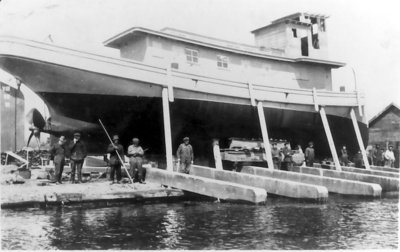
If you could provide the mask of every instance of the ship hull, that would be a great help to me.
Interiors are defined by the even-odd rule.
[[[123,146],[127,147],[133,137],[139,137],[144,148],[149,148],[148,154],[161,157],[165,151],[162,105],[161,98],[138,97],[105,95],[72,94],[58,93],[40,93],[41,97],[45,100],[51,111],[57,111],[57,115],[96,124],[100,118],[111,134],[116,133],[120,134]],[[249,105],[242,105],[182,99],[176,99],[170,105],[172,140],[173,148],[176,149],[184,136],[189,136],[195,151],[196,160],[206,165],[212,159],[211,142],[213,138],[221,138],[221,147],[226,147],[228,138],[232,137],[261,139],[261,130],[256,107]],[[306,112],[271,108],[264,108],[270,138],[289,140],[293,148],[298,144],[305,148],[310,140],[314,142],[318,158],[322,159],[331,156],[327,140],[319,113]],[[336,147],[346,145],[351,153],[355,153],[359,148],[351,120],[347,118],[329,115],[328,119]],[[87,133],[84,137],[90,142],[89,152],[99,154],[104,153],[108,142],[106,136],[100,127]],[[368,130],[365,124],[359,123],[361,134],[367,143]]]
[[[328,117],[336,147],[346,144],[351,154],[359,150],[350,116],[350,110],[354,107],[364,143],[368,137],[365,117],[359,113],[363,105],[363,97],[356,93],[342,93],[325,90],[295,89],[267,86],[262,83],[236,82],[212,78],[206,75],[197,75],[173,69],[161,68],[137,62],[87,53],[42,43],[12,38],[0,38],[0,67],[18,78],[36,93],[40,95],[48,106],[52,118],[51,125],[45,130],[56,135],[69,134],[76,129],[82,130],[89,145],[89,152],[98,154],[104,153],[108,141],[98,122],[100,118],[111,133],[119,133],[126,148],[132,137],[139,137],[144,147],[149,148],[148,154],[165,156],[165,150],[161,94],[163,88],[168,88],[171,101],[170,106],[172,138],[173,148],[177,148],[183,136],[191,137],[197,161],[205,164],[211,157],[211,138],[218,138],[222,140],[221,147],[224,147],[224,141],[230,137],[253,138],[262,138],[255,102],[262,100],[270,137],[274,139],[287,139],[293,146],[300,143],[304,149],[308,141],[314,141],[317,154],[320,159],[331,156],[320,116],[315,109],[323,105]]]

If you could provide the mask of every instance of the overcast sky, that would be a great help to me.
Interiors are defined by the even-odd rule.
[[[250,31],[268,24],[274,19],[297,12],[305,12],[325,14],[331,16],[327,21],[327,27],[330,59],[347,63],[346,67],[334,72],[334,86],[337,88],[342,85],[353,88],[354,82],[352,67],[356,73],[357,84],[367,95],[367,114],[368,120],[391,102],[400,103],[400,30],[398,16],[398,5],[396,1],[382,0],[378,1],[366,0],[235,0],[70,0],[66,1],[46,0],[2,0],[0,4],[0,34],[16,36],[55,44],[86,51],[118,57],[118,52],[114,49],[105,48],[101,43],[116,34],[134,26],[139,26],[158,30],[164,27],[172,27],[218,38],[249,44],[253,44],[253,37]],[[34,100],[29,97],[25,97],[30,105]],[[0,74],[0,80],[6,78]]]

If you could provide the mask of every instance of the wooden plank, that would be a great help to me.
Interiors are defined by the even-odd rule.
[[[267,128],[265,116],[262,102],[260,100],[257,105],[259,119],[262,135],[264,146],[265,153],[267,160],[269,170],[270,169],[274,169],[271,150]]]
[[[325,110],[322,106],[320,109],[320,113],[323,124],[328,141],[331,152],[335,165],[337,171],[341,171],[341,168],[339,160],[334,143],[332,135],[330,129],[327,117],[325,111]]]
[[[366,152],[363,141],[361,135],[357,120],[355,114],[354,109],[352,108],[350,113],[353,124],[354,129],[356,134],[357,140],[362,154],[365,167],[368,170],[370,170],[370,167],[366,153]]]
[[[173,170],[172,148],[171,125],[170,118],[170,113],[168,95],[168,88],[163,88],[162,93],[163,114],[165,140],[166,152],[167,170],[172,172]]]

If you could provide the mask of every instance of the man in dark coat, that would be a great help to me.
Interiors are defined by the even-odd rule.
[[[52,181],[52,183],[61,184],[62,182],[62,174],[65,163],[66,150],[66,146],[65,145],[66,141],[65,136],[61,136],[59,139],[58,143],[56,143],[52,146],[51,147],[49,151],[51,156],[51,160],[53,160],[55,167],[55,175]]]
[[[123,147],[119,142],[119,136],[114,134],[113,139],[113,144],[110,144],[107,149],[107,153],[110,153],[110,157],[109,162],[111,169],[110,176],[111,184],[114,184],[114,176],[116,172],[116,176],[117,182],[119,184],[121,180],[122,177],[121,172],[121,166],[122,164],[118,156],[118,153],[124,162],[124,152]]]
[[[313,147],[313,142],[309,142],[309,146],[306,148],[305,153],[306,166],[309,167],[313,167],[315,156],[315,151]]]
[[[290,148],[289,147],[289,143],[285,143],[284,148],[283,147],[282,152],[284,156],[283,164],[282,165],[281,170],[283,170],[288,171],[290,167],[291,168],[293,160],[292,159],[292,152]]]
[[[81,139],[81,135],[79,132],[75,132],[73,141],[70,143],[69,148],[70,157],[71,163],[71,183],[75,183],[75,172],[79,173],[78,174],[78,182],[76,183],[82,183],[82,168],[84,160],[87,156],[87,152],[85,144],[79,139]]]
[[[180,172],[184,173],[189,174],[190,170],[191,164],[193,164],[194,157],[193,153],[193,149],[191,145],[189,143],[189,137],[184,137],[183,139],[183,143],[178,147],[177,154],[176,153],[179,165],[180,163]]]

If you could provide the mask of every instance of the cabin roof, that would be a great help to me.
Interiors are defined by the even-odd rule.
[[[376,123],[384,116],[388,113],[392,111],[396,114],[400,116],[400,107],[396,104],[393,102],[387,106],[381,111],[374,116],[374,117],[369,120],[369,127],[373,126]]]
[[[329,66],[333,68],[343,67],[345,63],[333,61],[300,57],[302,58],[291,58],[279,55],[279,49],[269,48],[261,48],[254,46],[232,42],[232,41],[223,40],[201,35],[188,32],[171,28],[165,28],[161,31],[157,31],[140,27],[133,27],[119,34],[118,34],[103,42],[105,46],[117,49],[121,49],[122,45],[135,39],[135,37],[142,35],[151,35],[182,42],[200,46],[234,53],[243,55],[289,62],[315,63]]]
[[[258,28],[250,32],[252,33],[256,33],[261,30],[275,26],[282,23],[289,24],[289,23],[308,27],[312,25],[310,23],[302,22],[294,19],[296,18],[305,15],[303,16],[313,17],[317,18],[317,17],[326,19],[326,18],[330,17],[325,15],[320,14],[316,14],[306,13],[297,12],[297,13],[292,14],[272,21],[271,24]]]

